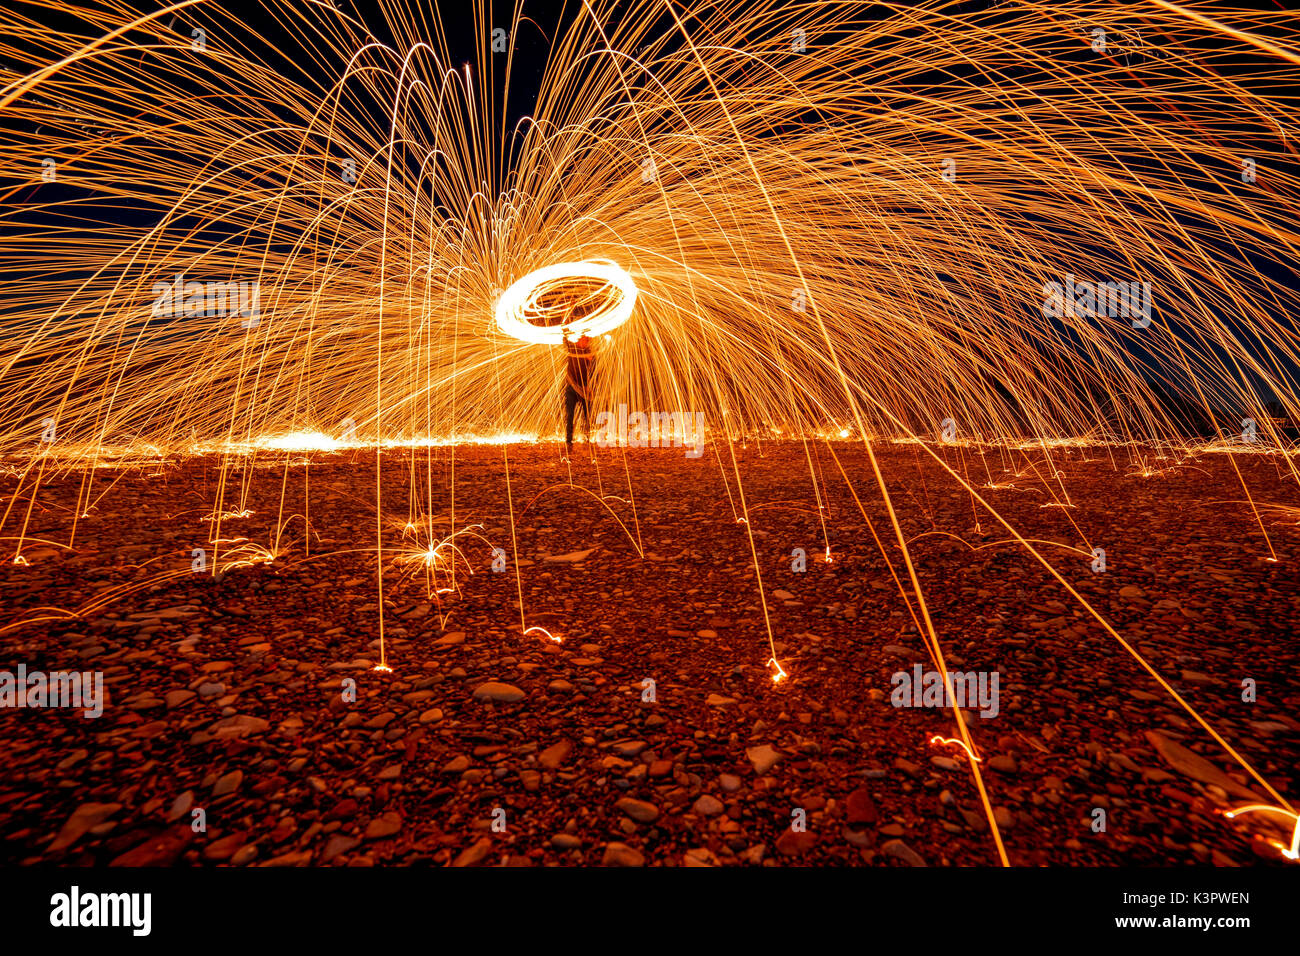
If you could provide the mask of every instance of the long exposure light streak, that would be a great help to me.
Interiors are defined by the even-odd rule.
[[[303,552],[312,550],[311,491],[288,501],[289,471],[313,466],[288,454],[374,452],[372,555],[379,671],[392,672],[385,612],[388,584],[421,577],[442,613],[492,548],[475,524],[457,529],[455,445],[472,441],[501,445],[520,636],[562,640],[528,618],[515,522],[553,488],[614,519],[639,559],[647,555],[626,453],[627,498],[568,479],[516,508],[508,444],[556,437],[565,332],[606,337],[594,386],[607,408],[688,409],[702,417],[737,525],[744,529],[758,600],[753,659],[784,687],[796,666],[781,659],[751,515],[780,504],[819,517],[825,565],[833,564],[820,455],[828,451],[880,555],[874,573],[896,590],[934,665],[947,676],[944,626],[931,612],[912,550],[923,535],[945,535],[971,550],[1019,547],[1286,813],[1287,799],[1058,569],[1095,553],[1094,533],[1071,515],[1088,489],[1068,484],[1064,462],[1102,446],[1116,467],[1144,480],[1209,455],[1226,455],[1242,492],[1234,511],[1266,562],[1285,562],[1264,519],[1289,506],[1256,501],[1238,457],[1266,455],[1300,487],[1285,424],[1300,416],[1300,289],[1286,278],[1300,257],[1299,111],[1287,88],[1300,80],[1300,16],[1162,2],[959,3],[790,5],[580,0],[555,38],[534,102],[519,118],[502,106],[493,33],[534,29],[524,4],[504,25],[476,6],[472,63],[412,5],[384,4],[377,23],[325,3],[260,2],[296,56],[250,30],[239,6],[191,0],[145,14],[111,0],[89,12],[52,2],[30,8],[77,23],[58,30],[27,8],[0,11],[3,312],[0,316],[0,456],[17,487],[0,508],[0,559],[21,569],[35,547],[77,548],[79,523],[110,492],[112,470],[211,455],[220,470],[204,516],[214,578],[282,559],[288,522],[301,520]],[[933,459],[968,497],[977,532],[987,517],[1009,537],[976,545],[947,530],[907,527],[876,449],[893,440]],[[798,442],[809,467],[804,501],[754,502],[741,453],[763,440]],[[1078,540],[1024,536],[996,511],[992,492],[1036,491]],[[966,716],[953,706],[957,736],[931,740],[963,748],[1000,863],[1010,863]],[[269,541],[227,537],[249,517],[251,488],[279,473],[280,509]],[[81,486],[62,537],[35,521],[44,486],[71,473]],[[85,614],[126,592],[1,623],[5,631]],[[396,519],[385,477],[406,467],[406,520]],[[860,445],[870,468],[850,475],[834,443]],[[450,491],[436,487],[434,450],[446,448]],[[881,501],[890,531],[880,533],[864,501]]]

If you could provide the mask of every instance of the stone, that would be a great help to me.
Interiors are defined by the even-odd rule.
[[[177,862],[195,835],[188,824],[182,824],[150,838],[112,860],[109,865],[134,868],[143,867],[169,867]]]
[[[64,824],[48,848],[46,852],[59,852],[71,846],[88,831],[111,817],[123,807],[119,803],[107,803],[87,802],[78,807]]]
[[[756,774],[760,776],[764,775],[781,759],[781,754],[769,745],[764,744],[746,749],[746,754]]]
[[[715,867],[719,864],[717,857],[706,846],[687,850],[683,857],[683,867]]]
[[[487,700],[504,703],[513,703],[523,699],[526,695],[524,691],[513,685],[501,682],[490,681],[479,685],[473,692],[473,698],[481,700]]]
[[[168,823],[175,822],[184,816],[188,814],[193,806],[194,795],[192,791],[188,790],[177,796],[170,807],[166,818]]]
[[[213,786],[212,793],[213,797],[219,797],[233,793],[237,790],[242,782],[244,775],[242,770],[235,770],[222,775]]]
[[[617,801],[616,808],[634,820],[641,823],[651,823],[659,817],[660,811],[654,804],[629,797],[625,797]]]
[[[796,831],[787,828],[776,841],[776,849],[778,853],[787,856],[800,856],[812,849],[817,844],[817,837],[814,833],[806,831]]]
[[[218,721],[208,730],[216,739],[221,740],[239,738],[266,732],[270,727],[269,722],[264,719],[247,715],[236,714]]]
[[[860,787],[850,793],[846,801],[846,809],[847,821],[854,825],[872,825],[878,820],[878,810],[868,791],[864,788]]]
[[[247,832],[240,831],[212,841],[203,849],[202,855],[205,860],[221,862],[230,859],[244,844],[247,839]]]
[[[164,699],[167,708],[170,710],[188,703],[196,698],[195,692],[187,689],[175,689],[167,692]]]
[[[389,811],[371,820],[365,831],[365,839],[369,840],[382,839],[395,835],[402,828],[403,822],[401,817],[398,813]]]
[[[469,867],[481,865],[492,850],[492,840],[487,837],[482,837],[469,847],[462,851],[452,862],[452,867]]]
[[[644,855],[632,847],[620,842],[612,842],[606,845],[602,860],[602,866],[635,867],[644,867],[645,860]]]
[[[910,867],[926,867],[927,865],[924,859],[900,839],[892,839],[882,844],[881,849],[885,854],[901,861]]]
[[[575,564],[582,562],[598,549],[599,545],[592,548],[560,555],[548,555],[543,558],[544,563]]]
[[[361,841],[353,836],[340,833],[336,833],[331,835],[326,845],[321,858],[321,863],[328,863],[341,854],[347,853],[359,846]]]
[[[1226,791],[1244,799],[1260,803],[1267,803],[1246,787],[1231,778],[1204,758],[1156,731],[1146,731],[1146,737],[1171,767],[1183,775],[1203,783],[1217,785]]]
[[[715,816],[723,812],[725,808],[722,802],[710,795],[706,794],[700,796],[695,802],[693,806],[694,811],[704,816]]]
[[[564,739],[547,748],[538,755],[538,764],[548,770],[556,770],[568,759],[573,749],[572,741]]]

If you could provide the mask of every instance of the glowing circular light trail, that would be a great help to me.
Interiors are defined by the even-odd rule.
[[[524,341],[537,344],[558,345],[563,341],[563,328],[567,326],[574,335],[598,336],[609,332],[623,324],[632,314],[637,296],[637,288],[630,275],[616,264],[606,260],[554,264],[534,271],[515,282],[501,294],[495,305],[496,324],[501,331]]]

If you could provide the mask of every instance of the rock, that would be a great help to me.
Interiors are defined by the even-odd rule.
[[[760,843],[748,848],[739,854],[739,858],[744,862],[754,865],[760,865],[766,853],[767,848],[765,843]]]
[[[598,549],[599,545],[589,549],[560,555],[548,555],[543,558],[544,563],[551,563],[574,564],[582,562]]]
[[[857,830],[850,827],[844,827],[842,831],[842,835],[845,840],[855,846],[862,848],[871,848],[875,842],[872,837],[867,831],[861,830]]]
[[[746,749],[746,754],[752,765],[755,773],[760,776],[765,775],[781,759],[781,754],[769,745],[764,744]]]
[[[779,600],[785,601],[788,600],[793,600],[795,596],[790,592],[780,589],[773,591],[773,597]]]
[[[186,689],[175,689],[167,692],[164,699],[166,706],[169,710],[183,705],[195,699],[197,695],[193,691]]]
[[[926,867],[927,865],[924,859],[900,839],[893,839],[883,843],[880,850],[887,855],[899,860],[912,867]]]
[[[1146,731],[1146,737],[1171,767],[1183,775],[1203,783],[1216,785],[1228,792],[1253,802],[1268,803],[1249,789],[1231,778],[1207,760],[1156,731]]]
[[[312,853],[309,849],[302,851],[291,851],[268,860],[261,864],[262,867],[278,868],[283,867],[305,867],[311,863]]]
[[[71,753],[56,765],[56,769],[62,772],[75,765],[89,756],[89,751],[79,748]]]
[[[629,797],[625,797],[616,802],[616,808],[634,820],[641,823],[651,823],[659,817],[660,811],[654,804]]]
[[[359,846],[361,841],[353,836],[335,832],[330,838],[326,845],[321,858],[321,863],[327,863],[342,854],[349,852]]]
[[[390,811],[384,813],[380,816],[371,820],[365,832],[365,840],[371,840],[387,838],[399,832],[403,823],[401,816],[395,812]]]
[[[573,749],[573,744],[570,740],[564,739],[547,748],[538,755],[538,764],[548,770],[556,770],[567,760]]]
[[[193,806],[194,795],[192,791],[188,790],[175,798],[169,810],[166,818],[168,823],[175,822],[184,816],[188,814]]]
[[[192,829],[187,823],[172,828],[147,840],[112,860],[109,865],[117,867],[169,867],[176,863],[194,836]]]
[[[473,698],[481,700],[488,700],[505,703],[512,703],[523,699],[526,695],[524,691],[513,685],[501,682],[490,681],[479,685],[473,692]]]
[[[707,697],[705,703],[709,706],[719,707],[732,705],[737,702],[735,698],[719,695],[715,693],[710,693]]]
[[[469,867],[481,865],[492,850],[492,840],[487,837],[482,837],[469,847],[461,852],[452,863],[452,867]]]
[[[847,820],[850,824],[859,825],[867,825],[874,824],[878,818],[878,810],[866,788],[859,787],[850,793],[846,801]]]
[[[324,814],[323,821],[328,822],[336,820],[345,821],[350,820],[358,813],[360,806],[356,799],[346,798],[337,803]]]
[[[254,843],[242,846],[230,859],[230,863],[235,866],[243,866],[249,864],[257,857],[259,852],[258,845]]]
[[[723,790],[730,793],[738,791],[742,787],[742,782],[741,778],[735,775],[726,773],[719,774],[719,783]]]
[[[550,841],[553,847],[564,850],[575,849],[581,846],[582,841],[577,837],[567,833],[561,832],[553,835]]]
[[[122,804],[87,802],[78,807],[64,824],[55,838],[47,848],[45,852],[59,852],[71,846],[88,831],[106,820],[122,808]]]
[[[639,851],[621,842],[612,842],[606,845],[602,860],[602,866],[637,867],[644,866],[645,858]]]
[[[776,841],[776,849],[778,853],[787,856],[798,856],[807,852],[817,844],[817,835],[807,831],[798,832],[787,828]]]
[[[895,759],[893,766],[909,776],[914,778],[920,776],[920,769],[919,765],[900,757]]]
[[[205,860],[221,862],[230,859],[244,844],[247,839],[247,832],[240,831],[213,841],[203,849],[202,855]]]
[[[244,775],[242,770],[235,770],[222,775],[213,786],[212,797],[220,797],[235,792],[239,787],[242,782]]]
[[[725,808],[721,801],[710,795],[706,794],[701,796],[694,802],[693,809],[695,812],[704,816],[715,816],[723,812]]]
[[[998,754],[988,759],[988,766],[994,770],[1004,774],[1014,774],[1018,771],[1018,766],[1014,756],[1007,754]]]
[[[706,846],[687,850],[683,857],[683,867],[715,867],[719,864],[717,858]]]
[[[271,727],[267,720],[252,716],[236,714],[218,721],[209,730],[215,739],[221,740],[239,738],[266,732]]]

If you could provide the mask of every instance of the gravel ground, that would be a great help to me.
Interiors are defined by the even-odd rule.
[[[862,445],[821,446],[810,463],[799,443],[750,445],[692,461],[679,450],[606,450],[567,469],[553,445],[457,448],[453,524],[448,450],[384,453],[385,650],[392,673],[379,672],[374,452],[268,457],[228,476],[226,509],[253,513],[221,522],[221,537],[268,545],[284,518],[276,560],[213,575],[191,572],[192,550],[207,544],[220,461],[212,457],[97,473],[89,492],[97,500],[66,550],[83,476],[69,475],[40,487],[22,551],[29,564],[0,566],[0,669],[102,671],[108,702],[98,720],[68,709],[0,709],[6,772],[0,782],[0,859],[82,865],[996,865],[998,853],[966,754],[929,738],[957,733],[952,710],[892,706],[892,674],[933,666],[893,572],[908,580],[888,515]],[[1258,813],[1227,820],[1219,810],[1270,798],[1062,585],[917,446],[883,444],[876,448],[949,669],[999,674],[998,715],[966,711],[1007,855],[1014,865],[1284,865],[1271,841],[1291,842],[1285,819]],[[1275,564],[1227,456],[1147,463],[1159,472],[1144,478],[1120,448],[1055,451],[1056,476],[1041,454],[951,447],[940,452],[1074,587],[1284,798],[1300,795],[1298,516],[1274,507],[1296,501],[1296,483],[1282,458],[1237,459],[1279,559]],[[395,563],[414,497],[429,502],[439,536],[478,523],[483,539],[461,534],[456,584]],[[2,528],[0,545],[12,556],[23,497]],[[774,684],[763,598],[785,679]],[[493,547],[509,553],[505,573],[492,573]],[[0,480],[7,508],[19,483],[12,473]],[[1106,550],[1105,573],[1090,569],[1094,547]],[[807,551],[806,571],[792,570],[794,548]]]

